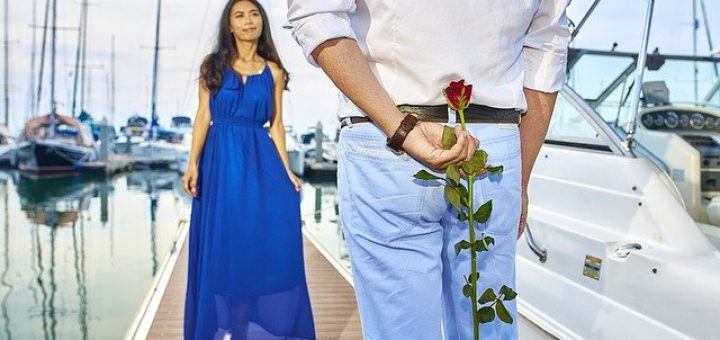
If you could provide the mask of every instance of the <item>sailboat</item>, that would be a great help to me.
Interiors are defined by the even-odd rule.
[[[46,10],[50,11],[50,4],[52,4],[52,24],[48,25],[48,12],[45,16],[43,46],[45,43],[45,39],[48,28],[51,28],[51,60],[50,83],[50,113],[29,120],[23,128],[18,146],[17,155],[20,169],[23,174],[39,175],[48,174],[60,174],[99,169],[98,158],[98,150],[89,128],[71,116],[63,115],[58,112],[58,106],[56,100],[56,83],[57,7],[57,0],[47,0]],[[39,83],[38,96],[42,93],[42,77]]]
[[[149,137],[147,140],[136,145],[132,146],[132,152],[137,164],[158,165],[167,165],[169,168],[184,171],[189,155],[189,148],[183,142],[183,135],[176,133],[171,130],[162,129],[158,123],[157,104],[158,68],[159,60],[161,16],[161,0],[157,0],[157,6],[155,32],[153,67],[152,90],[151,118],[150,122]]]
[[[647,0],[641,47],[636,52],[600,51],[571,48],[568,59],[569,81],[560,92],[547,137],[539,155],[529,186],[529,224],[517,249],[518,312],[556,338],[565,339],[716,339],[720,333],[720,225],[720,193],[718,185],[720,146],[720,106],[716,106],[717,87],[697,102],[681,100],[693,85],[678,83],[678,79],[688,79],[687,70],[693,70],[693,64],[704,64],[708,80],[718,81],[713,70],[720,60],[714,56],[668,55],[659,52],[647,53],[655,1]],[[675,65],[686,76],[668,73]]]

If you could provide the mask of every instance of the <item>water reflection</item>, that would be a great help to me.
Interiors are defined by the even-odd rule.
[[[175,173],[149,171],[125,174],[110,178],[89,176],[46,179],[29,179],[12,172],[0,172],[2,240],[2,267],[0,271],[0,338],[42,339],[122,339],[141,305],[162,262],[169,252],[177,235],[179,222],[187,218],[189,201],[179,190],[179,175]]]
[[[316,182],[316,181],[305,184],[302,191],[301,209],[304,226],[305,231],[315,244],[319,246],[330,259],[334,263],[349,276],[350,272],[350,264],[347,250],[339,216],[337,186],[335,182],[329,181]]]
[[[132,190],[137,190],[146,194],[148,199],[150,215],[150,251],[152,255],[151,272],[154,277],[158,270],[158,252],[156,239],[157,233],[157,216],[159,192],[164,190],[171,191],[181,185],[178,181],[179,178],[175,172],[138,171],[127,175],[127,187]]]
[[[4,268],[0,277],[0,282],[4,288],[8,289],[8,293],[4,295],[0,304],[0,309],[2,310],[3,326],[3,333],[6,339],[11,339],[11,334],[9,326],[10,324],[10,320],[8,308],[8,298],[14,287],[10,283],[8,279],[9,267],[10,263],[9,248],[9,228],[8,219],[5,217],[3,227],[3,262]],[[8,210],[7,206],[8,196],[8,183],[6,178],[0,179],[0,184],[2,188],[2,192],[4,207],[4,215],[8,217]]]

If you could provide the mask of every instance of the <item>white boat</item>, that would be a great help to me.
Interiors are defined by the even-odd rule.
[[[306,158],[315,159],[318,146],[318,136],[321,136],[322,140],[320,148],[322,149],[322,162],[337,163],[338,156],[337,145],[337,138],[330,139],[328,135],[323,132],[322,125],[318,124],[318,126],[301,135],[299,141],[304,152]]]
[[[171,129],[181,135],[182,139],[181,143],[183,151],[179,156],[178,163],[179,171],[185,171],[188,165],[190,151],[192,143],[192,121],[190,117],[184,116],[175,116],[171,118]]]
[[[150,139],[132,146],[132,154],[136,164],[143,164],[151,167],[155,166],[166,167],[183,172],[187,165],[188,151],[182,143],[172,142],[158,139],[154,140]]]
[[[305,152],[292,126],[285,126],[286,134],[286,138],[285,140],[288,159],[291,169],[296,175],[300,176],[304,176],[305,164]]]
[[[645,66],[646,54],[573,50],[568,65],[581,65],[583,56],[629,59],[627,66],[620,67],[616,81],[593,80],[595,84],[611,84],[606,90],[583,96],[568,86],[561,91],[547,138],[536,163],[529,188],[530,204],[528,229],[518,245],[517,270],[518,310],[525,317],[559,339],[717,339],[720,335],[720,192],[720,109],[699,102],[687,107],[668,101],[659,82],[643,82],[643,76],[656,81],[666,73],[652,74],[673,62],[719,64],[719,58],[705,57],[651,55],[647,60],[648,72],[633,71],[635,62]],[[641,52],[646,50],[650,22],[648,18]],[[599,65],[618,65],[617,60],[603,60]],[[717,88],[707,98],[717,98]],[[631,83],[644,85],[632,87]]]
[[[125,139],[119,139],[115,146],[124,145],[128,141],[130,141],[129,147],[135,163],[141,166],[169,168],[180,171],[184,171],[187,167],[191,140],[191,125],[185,123],[184,119],[178,119],[180,116],[173,117],[172,124],[170,129],[166,129],[156,126],[156,138],[149,138],[150,132],[143,123],[148,121],[141,117],[137,117],[133,120],[135,124],[128,120],[128,125],[124,130],[126,133]]]
[[[133,146],[137,145],[147,140],[148,135],[148,131],[147,127],[148,123],[147,119],[138,115],[134,115],[128,118],[126,126],[121,127],[119,136],[114,140],[114,151],[117,153],[130,153]]]
[[[164,129],[159,126],[159,118],[157,110],[157,92],[159,61],[158,48],[160,41],[161,14],[159,10],[156,15],[155,36],[155,52],[153,55],[153,69],[150,120],[147,140],[131,147],[131,151],[136,165],[143,165],[151,167],[168,167],[179,171],[183,171],[183,164],[187,165],[188,149],[182,145],[183,135],[172,130],[168,130]]]
[[[0,124],[0,165],[10,166],[12,167],[16,166],[16,147],[17,147],[15,139],[10,133],[6,126]]]

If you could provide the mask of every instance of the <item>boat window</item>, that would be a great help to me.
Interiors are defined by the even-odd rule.
[[[670,102],[675,105],[679,104],[703,106],[711,106],[720,107],[719,95],[716,90],[712,95],[710,92],[718,80],[718,72],[720,72],[720,65],[711,62],[703,61],[667,60],[662,67],[655,71],[648,71],[644,78],[644,82],[651,81],[664,81],[669,90]]]
[[[550,123],[548,132],[545,143],[550,144],[577,147],[602,151],[611,151],[607,144],[593,126],[588,122],[583,114],[562,95],[559,95],[556,104],[554,113]]]
[[[600,55],[582,55],[568,72],[568,85],[587,101],[589,105],[599,112],[606,122],[614,122],[618,119],[619,108],[624,96],[627,92],[635,66],[634,58],[630,57],[615,56],[611,57]]]
[[[580,50],[579,56],[569,69],[567,83],[593,108],[598,112],[606,122],[618,130],[624,132],[632,116],[630,112],[631,96],[633,90],[636,65],[634,56],[620,53],[610,55],[593,53],[608,53],[600,51]],[[686,105],[698,107],[705,107],[716,110],[720,109],[720,63],[714,62],[718,59],[704,59],[692,60],[687,57],[649,55],[648,60],[648,68],[644,74],[643,87],[650,83],[664,87],[667,97],[663,103],[647,99],[644,92],[641,98],[640,107],[643,110],[660,105]]]

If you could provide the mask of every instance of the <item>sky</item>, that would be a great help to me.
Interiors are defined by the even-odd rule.
[[[114,35],[116,42],[116,107],[114,121],[117,127],[134,113],[149,116],[151,91],[152,49],[157,1],[151,0],[91,0],[89,9],[88,56],[87,61],[90,71],[90,92],[86,107],[96,118],[111,117],[109,82],[111,70],[111,40]],[[170,117],[178,114],[194,116],[197,106],[197,78],[200,61],[211,50],[219,16],[227,0],[162,0],[161,47],[158,87],[158,110],[161,124],[169,124]],[[324,126],[337,125],[335,117],[337,90],[321,71],[307,63],[299,47],[282,25],[286,20],[286,0],[260,0],[269,13],[272,33],[284,64],[291,74],[290,91],[285,94],[284,121],[300,132],[321,121]],[[45,0],[9,0],[10,91],[10,128],[15,132],[29,117],[31,55],[33,31],[39,42],[42,31],[32,27],[34,3],[37,7],[37,26],[42,25]],[[621,51],[637,51],[641,38],[645,1],[606,0],[601,3],[574,42],[572,46],[607,49],[616,41]],[[650,42],[650,48],[658,47],[665,53],[692,54],[692,2],[687,0],[657,0]],[[71,107],[72,77],[77,30],[61,29],[58,34],[57,98],[62,112],[69,112]],[[58,26],[65,28],[78,27],[81,0],[58,0]],[[720,1],[706,0],[712,37],[716,50],[720,44]],[[568,10],[569,18],[577,23],[590,5],[592,0],[573,0]],[[709,54],[703,26],[699,34],[699,55]],[[48,94],[44,94],[40,113],[49,111]],[[50,81],[46,78],[43,84],[47,90]]]

